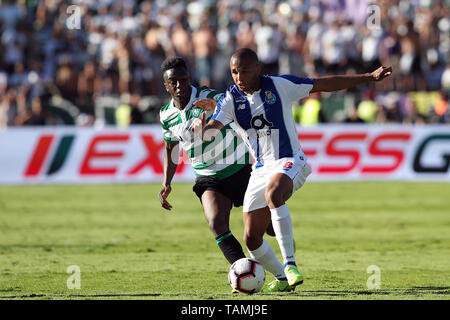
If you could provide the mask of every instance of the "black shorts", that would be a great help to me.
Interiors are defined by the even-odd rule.
[[[252,170],[251,165],[245,165],[242,169],[230,176],[224,179],[219,180],[211,176],[205,176],[197,177],[194,185],[193,190],[201,201],[202,194],[207,190],[219,192],[229,198],[234,206],[237,207],[242,206],[244,197]]]

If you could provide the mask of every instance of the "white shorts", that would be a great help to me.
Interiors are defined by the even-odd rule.
[[[265,192],[268,185],[273,176],[277,173],[281,173],[285,174],[291,178],[293,182],[293,193],[302,187],[305,182],[307,177],[311,174],[311,168],[307,161],[306,155],[301,154],[294,157],[282,158],[269,163],[265,163],[264,166],[252,171],[244,198],[243,207],[243,212],[250,212],[267,206],[267,202],[265,198]]]

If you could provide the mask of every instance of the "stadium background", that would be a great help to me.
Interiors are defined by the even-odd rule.
[[[206,84],[222,91],[232,83],[228,67],[229,57],[237,47],[250,47],[258,53],[267,73],[290,73],[300,76],[314,76],[327,74],[372,71],[381,64],[393,66],[393,77],[379,84],[331,94],[314,95],[308,103],[301,101],[294,109],[296,121],[305,125],[321,122],[354,122],[449,123],[448,92],[450,85],[450,42],[449,1],[402,1],[335,0],[251,1],[99,1],[9,1],[2,0],[0,10],[1,51],[0,56],[0,129],[7,126],[73,124],[80,126],[110,124],[147,123],[156,123],[160,106],[168,102],[168,96],[162,85],[159,67],[166,56],[180,55],[188,61],[195,84]],[[379,28],[367,28],[375,22],[367,19],[373,12],[367,9],[373,2],[380,10]],[[67,10],[71,4],[78,5],[80,22],[69,31],[67,20],[76,12]]]
[[[191,190],[193,174],[185,164],[176,177],[178,181],[170,198],[175,208],[171,214],[163,213],[156,196],[160,189],[163,140],[158,119],[159,108],[169,100],[158,67],[167,56],[179,55],[188,60],[194,83],[223,90],[232,83],[227,60],[236,48],[246,46],[256,50],[267,73],[287,73],[304,76],[373,71],[379,65],[393,66],[393,75],[385,81],[335,93],[314,95],[293,105],[293,115],[299,126],[300,141],[309,153],[314,172],[310,182],[289,201],[294,215],[294,234],[301,238],[296,247],[308,281],[292,295],[263,296],[268,299],[437,299],[449,299],[449,179],[450,1],[367,1],[363,0],[221,1],[0,1],[0,9],[0,298],[93,299],[231,299],[226,279],[227,264],[220,255],[201,215],[201,207]],[[382,291],[366,290],[367,266],[377,264],[382,269]],[[74,291],[66,287],[67,266],[79,265],[82,271],[82,289]],[[233,210],[231,227],[239,240],[243,237],[239,209]],[[80,10],[80,28],[69,29],[67,23],[78,11],[67,10],[73,4]],[[367,23],[374,3],[380,11],[380,28]],[[321,167],[334,167],[334,175],[322,175]],[[318,180],[335,182],[313,183]]]

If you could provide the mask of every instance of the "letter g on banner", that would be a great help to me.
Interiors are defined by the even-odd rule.
[[[414,171],[420,173],[447,173],[450,168],[450,151],[442,154],[443,162],[442,160],[442,165],[432,166],[425,166],[422,161],[425,153],[425,149],[429,146],[434,142],[440,142],[446,146],[446,150],[450,150],[450,134],[433,134],[424,139],[418,148],[414,158],[413,167]]]

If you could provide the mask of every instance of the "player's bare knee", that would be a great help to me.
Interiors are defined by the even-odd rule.
[[[283,198],[281,192],[274,188],[267,188],[265,194],[265,198],[267,203],[270,208],[276,208],[284,204]]]

